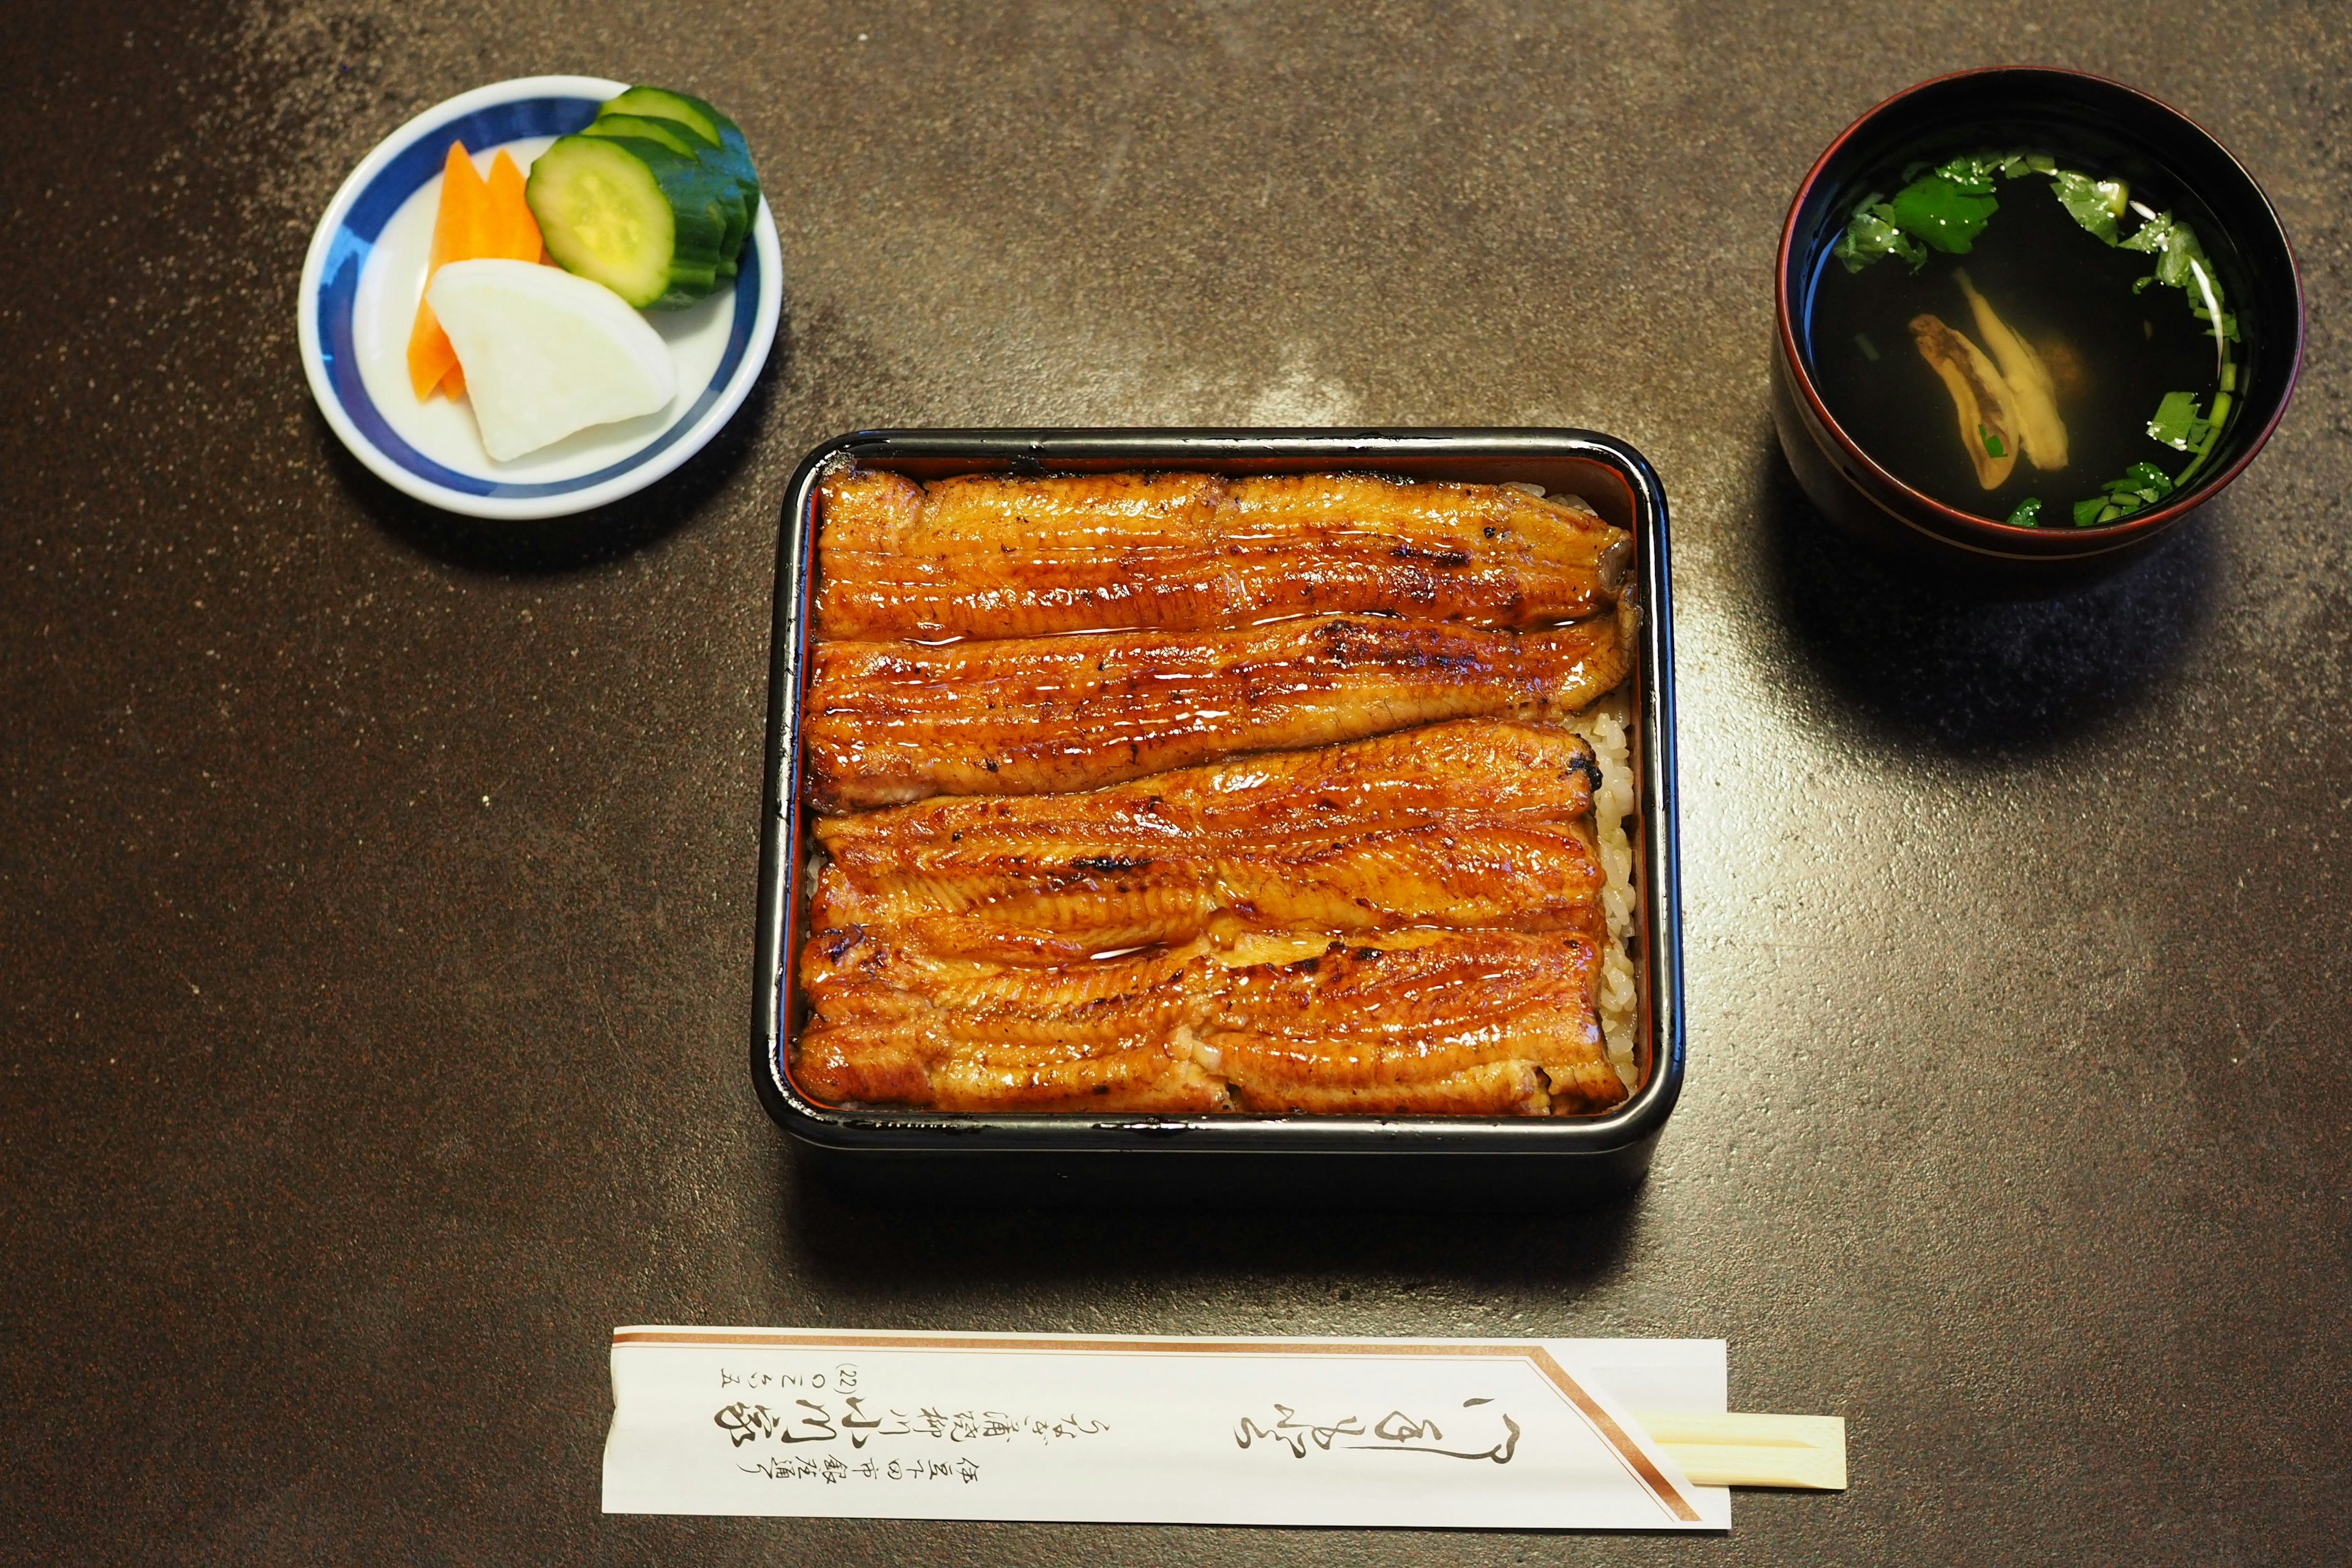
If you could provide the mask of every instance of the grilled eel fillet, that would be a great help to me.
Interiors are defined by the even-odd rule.
[[[1099,962],[1045,968],[938,956],[854,927],[821,933],[803,949],[801,982],[812,1015],[799,1038],[794,1073],[806,1090],[825,1100],[898,1103],[952,1110],[1090,1110],[1112,1113],[1252,1110],[1475,1115],[1585,1113],[1618,1104],[1626,1091],[1605,1058],[1593,1003],[1597,948],[1589,938],[1553,932],[1416,931],[1370,937],[1355,945],[1318,937],[1290,942],[1291,952],[1221,953],[1200,942]]]
[[[1616,614],[1538,632],[1486,631],[1387,618],[1303,617],[1232,631],[1125,633],[967,642],[932,648],[906,643],[822,642],[813,647],[803,735],[809,795],[821,812],[897,805],[940,795],[1031,794],[1093,788],[1229,755],[1337,743],[1453,718],[1566,716],[1616,686],[1628,670],[1632,605],[1622,602]]]
[[[814,829],[829,858],[814,879],[811,928],[884,928],[936,954],[1036,963],[1074,963],[1103,951],[1189,942],[1218,927],[1347,931],[1425,926],[1568,931],[1601,939],[1602,872],[1585,826],[1597,766],[1585,742],[1568,731],[1509,721],[1462,721],[1316,751],[1275,753],[1163,773],[1088,794],[940,798],[883,811],[820,820]]]
[[[1583,617],[1609,605],[1632,552],[1632,537],[1583,508],[1501,485],[1403,482],[1368,475],[1329,473],[1229,479],[1216,475],[1120,473],[1032,479],[977,474],[943,479],[926,489],[898,475],[842,468],[823,480],[816,631],[823,637],[870,640],[1025,637],[1119,628],[1230,629],[1281,615],[1378,613],[1495,628]]]

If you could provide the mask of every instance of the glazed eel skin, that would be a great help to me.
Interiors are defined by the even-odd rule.
[[[1231,1110],[1374,1114],[1570,1114],[1606,1110],[1626,1092],[1605,1056],[1592,1002],[1597,953],[1591,939],[1557,932],[1407,931],[1355,940],[1261,938],[1222,952],[1202,942],[1102,962],[1042,968],[936,955],[857,927],[821,933],[804,948],[800,977],[812,1016],[799,1037],[794,1076],[821,1100],[992,1111],[1206,1112]]]
[[[1366,474],[1328,473],[1234,479],[1192,473],[1123,473],[1034,478],[971,474],[920,486],[899,475],[843,467],[822,481],[816,630],[824,637],[855,640],[1023,637],[1104,629],[1228,630],[1282,615],[1377,614],[1497,628],[1584,617],[1609,607],[1632,552],[1631,537],[1577,503],[1538,497],[1509,485],[1405,482]]]
[[[800,970],[807,1016],[794,1072],[820,1098],[962,1110],[1152,1112],[1248,1110],[1473,1114],[1583,1112],[1616,1104],[1624,1089],[1606,1058],[1595,1007],[1602,877],[1587,834],[1595,763],[1580,739],[1540,725],[1480,721],[1441,725],[1339,747],[1224,762],[1075,795],[949,798],[818,824],[824,847]]]
[[[1566,731],[1511,721],[1459,721],[1318,751],[1275,753],[1178,771],[1083,794],[936,798],[908,806],[820,820],[814,830],[828,857],[815,877],[810,916],[813,928],[884,927],[935,954],[1034,963],[1076,963],[1108,950],[1185,942],[1213,931],[1253,928],[1345,932],[1417,926],[1561,931],[1601,938],[1601,869],[1586,826],[1597,766],[1585,742]]]
[[[820,641],[812,647],[803,731],[805,785],[822,812],[898,805],[939,795],[1029,794],[1087,789],[1235,754],[1331,744],[1460,717],[1543,719],[1570,715],[1617,685],[1629,669],[1633,605],[1625,599],[1616,614],[1524,634],[1370,616],[1307,616],[1223,632],[1152,631],[963,642],[935,647],[906,643]]]

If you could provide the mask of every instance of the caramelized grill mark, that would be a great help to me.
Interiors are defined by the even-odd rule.
[[[820,821],[816,834],[831,856],[815,879],[812,916],[817,926],[906,929],[933,952],[1034,963],[1067,963],[1104,950],[1191,941],[1223,915],[1277,929],[1368,930],[1419,924],[1599,932],[1601,872],[1581,820],[1590,810],[1591,755],[1570,732],[1513,722],[1466,721],[1318,751],[1280,753],[1165,773],[1087,794],[939,799],[910,806]]]
[[[937,796],[911,805],[821,820],[815,831],[829,855],[864,876],[885,876],[904,866],[932,872],[1006,854],[1038,855],[1040,839],[1091,847],[1073,853],[1147,858],[1196,841],[1265,843],[1289,833],[1312,838],[1338,830],[1367,831],[1472,814],[1492,820],[1573,821],[1587,816],[1596,766],[1584,742],[1567,730],[1508,721],[1472,720],[1441,723],[1322,749],[1255,754],[1079,793],[1034,796]]]
[[[1608,607],[1631,553],[1631,537],[1586,510],[1505,486],[1409,483],[1364,475],[1318,475],[1228,480],[1200,474],[1115,474],[1030,479],[966,475],[922,488],[898,476],[842,468],[821,486],[817,630],[825,638],[864,639],[1034,637],[1104,628],[1233,629],[1273,616],[1324,613],[1385,614],[1498,627],[1576,618]]]
[[[1444,720],[1477,716],[1535,718],[1573,712],[1620,682],[1629,664],[1619,616],[1536,633],[1484,632],[1425,624],[1328,616],[1225,632],[1110,634],[922,647],[906,644],[822,643],[814,648],[803,731],[812,797],[822,811],[892,805],[938,795],[1028,794],[1090,788],[1231,754],[1329,744]]]
[[[1494,1070],[1507,1067],[1579,1086],[1594,1065],[1609,1075],[1601,1100],[1572,1089],[1572,1101],[1535,1108],[1559,1110],[1600,1109],[1623,1097],[1606,1059],[1592,1000],[1599,960],[1593,942],[1481,931],[1399,949],[1333,947],[1317,960],[1238,969],[1205,1011],[1201,1032],[1242,1104],[1260,1109],[1319,1110],[1340,1106],[1417,1110],[1458,1105],[1468,1083],[1482,1086],[1481,1092],[1531,1094],[1528,1078]]]
[[[1222,915],[1273,929],[1341,931],[1426,926],[1578,931],[1597,938],[1604,930],[1599,898],[1603,875],[1583,829],[1565,824],[1502,825],[1474,820],[1351,837],[1323,845],[1263,846],[1229,854],[1175,852],[1116,879],[1026,867],[1011,855],[991,872],[970,865],[952,877],[902,876],[859,887],[836,863],[821,870],[813,901],[819,923],[907,931],[932,952],[1033,963],[1065,963],[1144,943],[1180,943],[1205,933]]]
[[[803,978],[812,1012],[794,1061],[803,1086],[822,1098],[976,1110],[1081,1108],[1115,1111],[1223,1109],[1231,1100],[1254,1108],[1419,1113],[1570,1112],[1604,1109],[1623,1097],[1603,1054],[1592,994],[1598,960],[1593,941],[1553,933],[1410,931],[1290,961],[1247,963],[1202,944],[1054,970],[953,958],[867,940],[865,958],[845,962],[821,936],[803,949]]]

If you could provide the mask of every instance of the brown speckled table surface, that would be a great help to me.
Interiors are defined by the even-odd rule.
[[[2352,1556],[2342,1489],[2352,1456],[2352,1074],[2346,1050],[2352,346],[2352,29],[2339,5],[515,5],[498,16],[447,0],[79,0],[10,15],[16,152],[0,162],[0,1562],[289,1563],[2316,1563]],[[745,1050],[771,569],[781,491],[801,451],[857,425],[1357,423],[1584,425],[1634,440],[1664,475],[1675,517],[1692,1069],[1648,1186],[1619,1208],[1532,1217],[872,1215],[807,1187],[750,1089]],[[1728,1538],[1688,1539],[604,1518],[596,1500],[611,1326],[649,1321],[1149,1331],[1724,1335],[1737,1407],[1846,1415],[1854,1485],[1845,1496],[1742,1494]],[[2225,499],[2124,578],[2036,605],[1939,600],[1827,544],[1776,455],[1766,414],[1770,250],[1789,193],[1822,144],[1874,100],[1939,70],[2022,58],[2101,70],[2165,96],[2215,130],[2266,184],[2300,249],[2313,329],[2300,395],[2268,451]],[[342,454],[301,381],[292,299],[308,232],[345,170],[411,112],[481,81],[578,70],[689,86],[735,110],[760,150],[785,254],[785,326],[754,399],[715,447],[642,500],[573,525],[479,527],[402,501]]]

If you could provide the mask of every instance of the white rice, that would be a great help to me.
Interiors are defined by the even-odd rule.
[[[1638,1016],[1638,992],[1628,946],[1636,906],[1632,848],[1624,825],[1635,804],[1635,787],[1630,762],[1622,691],[1601,699],[1567,725],[1591,746],[1601,773],[1601,784],[1593,793],[1593,833],[1605,877],[1601,898],[1609,937],[1602,949],[1598,1004],[1608,1058],[1630,1093],[1636,1088],[1641,1069],[1634,1043]]]

